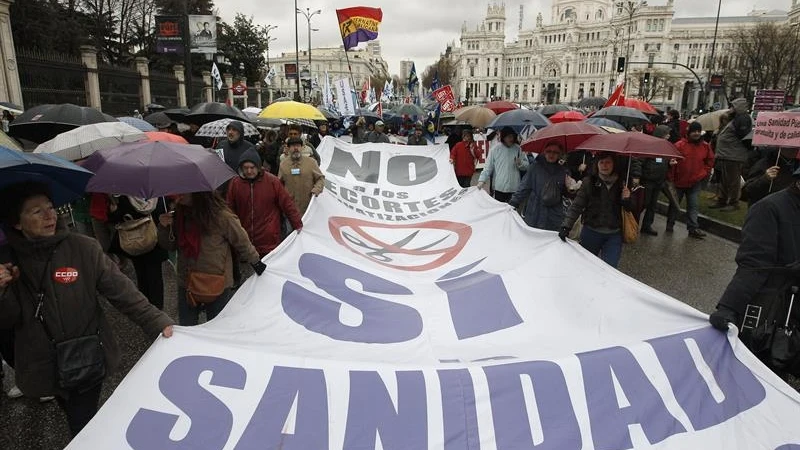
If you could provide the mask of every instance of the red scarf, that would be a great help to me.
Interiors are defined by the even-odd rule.
[[[186,223],[183,212],[179,210],[176,213],[176,225],[178,232],[178,247],[180,252],[186,257],[193,260],[197,260],[200,252],[201,240],[201,233],[199,228],[196,224],[190,223]]]

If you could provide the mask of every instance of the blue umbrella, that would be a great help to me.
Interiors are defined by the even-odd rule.
[[[497,116],[487,127],[493,129],[498,130],[507,127],[511,127],[516,133],[520,133],[527,127],[533,127],[537,129],[544,128],[552,123],[543,115],[537,111],[520,108],[505,112]]]
[[[52,194],[54,204],[58,206],[68,203],[83,195],[87,184],[93,173],[73,163],[49,154],[24,153],[0,146],[0,190],[12,184],[29,181],[40,182],[48,185]]]
[[[133,117],[126,116],[124,117],[119,117],[118,120],[122,122],[132,126],[138,129],[143,132],[152,131],[157,131],[156,127],[144,120]]]
[[[592,117],[585,120],[584,122],[598,127],[606,126],[622,130],[627,131],[625,127],[619,123],[610,119],[603,117]]]

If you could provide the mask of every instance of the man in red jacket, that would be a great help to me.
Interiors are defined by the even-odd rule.
[[[461,187],[470,187],[472,178],[475,172],[475,161],[477,157],[477,145],[473,139],[473,131],[470,129],[464,129],[462,132],[462,141],[455,144],[450,153],[450,162],[454,165],[454,169],[458,182]]]
[[[291,196],[278,178],[270,173],[261,169],[261,160],[256,150],[251,148],[242,155],[239,162],[239,177],[233,179],[229,185],[227,196],[227,201],[232,210],[238,216],[242,226],[246,231],[251,241],[261,257],[272,251],[281,242],[281,228],[282,214],[286,216],[294,229],[299,232],[303,226],[300,214]]]
[[[714,154],[709,144],[702,140],[702,127],[699,122],[694,122],[688,126],[687,137],[679,141],[676,146],[684,159],[670,161],[671,167],[668,177],[674,184],[677,192],[677,198],[679,205],[685,195],[687,202],[687,226],[689,236],[698,239],[703,239],[707,235],[699,229],[698,218],[698,199],[702,181],[709,176],[714,165]],[[672,232],[678,213],[678,205],[670,204],[667,223],[667,232]]]

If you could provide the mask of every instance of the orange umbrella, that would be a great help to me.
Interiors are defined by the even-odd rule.
[[[182,136],[173,134],[171,133],[154,131],[145,132],[146,137],[147,136],[146,140],[154,142],[167,142],[185,144],[189,144]]]
[[[550,121],[554,123],[569,122],[579,122],[585,120],[586,118],[584,115],[577,111],[571,111],[561,111],[556,113],[549,117]]]

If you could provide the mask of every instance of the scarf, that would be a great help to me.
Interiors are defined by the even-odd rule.
[[[127,196],[128,199],[131,205],[139,214],[149,215],[157,208],[158,198],[146,200],[141,198],[131,196]]]
[[[613,174],[609,176],[601,175],[603,174],[598,174],[598,178],[605,184],[607,188],[611,188],[618,179],[620,177],[616,174]]]
[[[178,247],[180,252],[186,257],[196,261],[199,256],[201,244],[201,235],[199,227],[195,224],[186,222],[185,217],[183,212],[179,210],[175,213],[176,225],[178,232]]]

